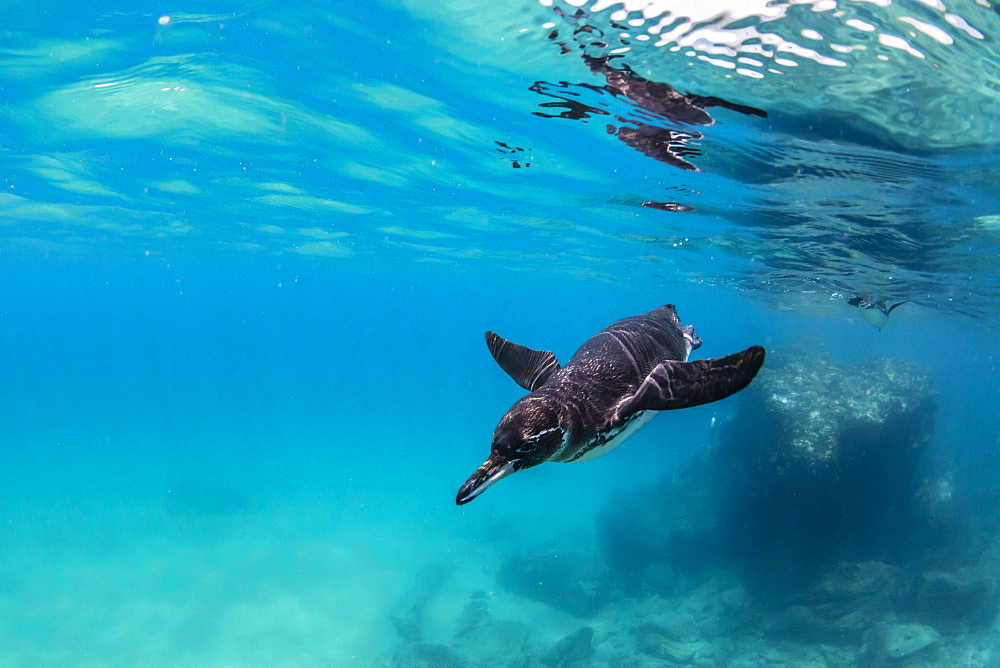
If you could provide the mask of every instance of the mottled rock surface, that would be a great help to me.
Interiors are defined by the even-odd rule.
[[[748,389],[738,396],[737,416],[721,429],[718,446],[704,451],[686,470],[673,473],[648,490],[633,490],[611,503],[597,519],[599,541],[616,572],[639,583],[635,585],[665,595],[685,577],[726,565],[746,567],[759,577],[763,589],[794,588],[812,581],[835,561],[883,561],[917,554],[941,534],[929,521],[949,515],[942,507],[951,501],[937,493],[930,504],[920,466],[934,427],[936,400],[927,371],[912,363],[883,358],[842,365],[819,353],[808,351],[782,359],[777,355]]]
[[[542,656],[541,661],[548,668],[573,668],[577,666],[586,666],[593,656],[594,652],[592,644],[594,632],[590,626],[584,626],[559,640],[551,649]]]
[[[575,616],[586,616],[594,613],[606,605],[612,594],[611,586],[612,580],[602,555],[597,552],[582,552],[567,550],[542,550],[534,552],[512,555],[505,560],[498,576],[498,582],[507,590],[548,605]]]
[[[765,369],[744,394],[737,423],[743,423],[741,440],[752,443],[752,457],[762,473],[804,484],[831,483],[843,476],[855,479],[872,475],[877,467],[890,466],[896,477],[904,476],[913,470],[928,442],[933,429],[936,407],[928,371],[916,363],[883,358],[869,360],[850,365],[841,365],[820,354],[800,354]],[[745,425],[753,424],[752,433],[747,433]]]
[[[421,643],[417,642],[400,645],[396,650],[393,657],[393,666],[411,668],[459,668],[464,664],[456,653],[448,646],[437,644]]]
[[[1000,608],[1000,593],[997,580],[997,565],[993,562],[975,567],[963,567],[951,572],[935,570],[923,573],[916,599],[917,606],[923,618],[931,621],[938,628],[952,632],[980,629],[988,625],[995,619]]]
[[[678,579],[674,571],[698,570],[705,566],[705,554],[717,552],[720,541],[719,529],[723,519],[725,497],[718,492],[727,471],[717,468],[717,462],[710,458],[698,458],[684,471],[663,480],[660,484],[643,489],[631,490],[607,506],[596,518],[599,542],[610,564],[619,576],[634,583],[641,581],[658,593],[668,593],[677,586]]]
[[[768,637],[803,640],[832,645],[858,645],[874,623],[893,616],[894,605],[906,587],[902,570],[895,566],[873,561],[859,563],[843,562],[831,566],[810,586],[804,588],[791,597],[792,604],[769,618],[764,629]]]
[[[724,528],[764,587],[794,587],[809,583],[834,562],[904,561],[922,554],[941,537],[918,493],[925,482],[921,466],[934,429],[937,403],[928,372],[916,363],[881,358],[840,365],[822,354],[802,352],[777,360],[741,396],[736,418],[726,426],[718,450],[716,466],[738,466],[740,473],[727,490],[729,512]]]
[[[942,638],[934,628],[925,625],[910,623],[885,623],[874,627],[870,633],[862,654],[869,665],[884,665],[889,662],[896,662],[919,654],[927,654]]]

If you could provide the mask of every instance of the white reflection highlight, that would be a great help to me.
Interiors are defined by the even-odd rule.
[[[845,21],[845,25],[866,32],[873,32],[876,30],[875,26],[869,23],[863,21],[859,19],[850,19]]]
[[[950,13],[946,13],[945,18],[951,25],[964,31],[971,37],[981,40],[985,38],[983,34],[971,26],[960,16]]]
[[[907,23],[916,29],[921,32],[942,44],[947,45],[953,44],[954,40],[948,33],[936,26],[918,20],[913,18],[904,16],[898,19],[902,22]]]
[[[895,35],[880,34],[878,37],[880,43],[888,47],[905,51],[916,57],[923,59],[925,55],[915,49],[904,39]]]
[[[730,70],[746,63],[739,58],[748,55],[773,60],[775,66],[795,66],[811,61],[819,65],[842,68],[850,65],[839,57],[843,55],[887,60],[886,53],[867,53],[866,40],[854,33],[853,37],[861,43],[853,44],[848,29],[869,33],[883,46],[898,50],[920,59],[934,58],[936,45],[951,46],[962,36],[949,30],[945,23],[976,39],[985,39],[984,35],[961,16],[947,11],[946,0],[920,0],[920,9],[931,7],[930,17],[898,16],[907,4],[901,0],[894,5],[892,0],[688,0],[562,0],[563,4],[594,14],[602,12],[622,30],[621,40],[635,40],[634,46],[667,48],[671,51],[695,51],[707,63]],[[811,27],[786,30],[803,10],[823,15],[822,23],[808,22]],[[761,77],[771,63],[756,63],[753,78]],[[912,28],[899,34],[897,20]],[[610,45],[609,53],[622,53],[633,47],[617,49]],[[542,5],[551,6],[554,0],[538,0]],[[794,55],[795,61],[780,58],[786,54]],[[937,44],[922,41],[925,36]],[[988,7],[986,0],[975,0]],[[945,21],[935,21],[938,15]]]

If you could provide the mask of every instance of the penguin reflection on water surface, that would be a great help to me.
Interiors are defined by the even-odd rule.
[[[533,350],[510,342],[491,332],[486,333],[487,347],[500,366],[521,386],[532,392],[515,403],[495,428],[490,456],[457,492],[457,505],[468,503],[495,482],[511,474],[545,462],[584,462],[608,453],[650,421],[657,411],[691,407],[722,399],[746,387],[759,371],[766,353],[759,345],[721,358],[687,361],[688,355],[702,343],[692,326],[682,326],[672,305],[665,305],[648,313],[619,320],[586,341],[565,366],[560,366],[552,352]]]
[[[847,300],[849,305],[859,308],[862,315],[867,322],[874,327],[880,330],[888,323],[889,316],[893,310],[909,301],[905,300],[888,307],[887,300],[876,300],[859,295]]]

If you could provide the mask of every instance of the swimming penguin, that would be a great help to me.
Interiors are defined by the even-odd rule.
[[[648,313],[619,320],[586,341],[563,368],[551,352],[534,350],[510,342],[491,332],[486,332],[487,347],[500,366],[520,385],[531,392],[514,404],[495,428],[490,456],[457,492],[457,505],[468,503],[495,482],[515,472],[546,462],[584,462],[610,452],[652,419],[655,411],[691,407],[725,398],[747,386],[761,368],[766,352],[760,345],[720,358],[687,362],[688,355],[702,343],[692,326],[682,326],[673,305],[665,305]]]
[[[848,304],[859,308],[864,319],[871,325],[880,330],[888,323],[890,313],[896,308],[908,302],[910,300],[905,300],[888,307],[887,300],[880,300],[876,301],[859,295],[848,300]]]

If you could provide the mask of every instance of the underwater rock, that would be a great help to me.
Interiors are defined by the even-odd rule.
[[[636,651],[672,665],[723,665],[728,663],[727,655],[733,652],[732,642],[744,634],[753,621],[745,615],[747,600],[745,590],[729,577],[714,577],[676,598],[666,600],[659,597],[648,598],[635,617],[637,621],[632,632]]]
[[[452,648],[463,660],[463,665],[483,666],[494,665],[497,657],[527,656],[531,653],[529,628],[521,622],[494,619],[488,609],[486,595],[482,592],[476,592],[466,604],[458,619],[452,641]],[[526,668],[530,663],[522,663]],[[536,661],[531,666],[538,665]]]
[[[654,624],[644,624],[635,629],[636,649],[640,653],[675,664],[686,665],[692,664],[697,657],[712,649],[706,641],[677,639],[669,630]]]
[[[995,566],[991,569],[967,567],[953,572],[925,571],[916,599],[921,618],[948,632],[956,632],[986,627],[996,618],[1000,607],[1000,596]]]
[[[893,617],[894,604],[904,586],[903,573],[898,567],[873,561],[858,563],[841,562],[825,570],[815,583],[794,597],[796,603],[769,619],[764,626],[767,637],[802,640],[832,645],[860,644],[865,634],[874,624]]]
[[[859,643],[872,621],[869,616],[859,611],[853,611],[831,614],[825,611],[821,613],[808,606],[802,605],[793,605],[767,621],[765,631],[768,638],[806,640],[810,642],[834,645],[843,645]]]
[[[390,619],[401,639],[406,643],[420,643],[423,639],[424,612],[427,606],[434,599],[454,573],[455,567],[453,563],[443,562],[429,565],[421,570],[412,588],[402,596],[395,606],[398,611],[390,615]]]
[[[701,635],[698,621],[692,613],[679,609],[683,606],[663,606],[660,599],[650,599],[659,604],[647,605],[642,614],[643,627],[655,628],[656,632],[678,642],[688,643],[699,639]]]
[[[837,663],[827,661],[817,648],[808,645],[787,641],[772,644],[761,644],[748,642],[725,663],[729,668],[757,668],[761,666],[796,668],[826,668]],[[839,665],[853,666],[858,664],[853,662],[845,662]]]
[[[847,366],[834,363],[828,356],[800,354],[762,373],[741,399],[735,419],[724,427],[716,457],[716,466],[737,466],[730,483],[719,491],[726,496],[725,532],[734,539],[730,547],[769,588],[783,582],[791,588],[813,581],[832,558],[861,562],[874,558],[910,559],[935,543],[940,534],[928,531],[931,520],[917,494],[922,483],[919,468],[933,430],[937,404],[928,372],[918,364],[890,359],[874,359]]]
[[[459,638],[473,634],[492,623],[492,619],[489,614],[486,603],[484,592],[475,592],[471,600],[464,606],[463,611],[458,620],[455,637]]]
[[[526,658],[522,661],[515,660],[511,657],[529,657],[533,649],[528,627],[520,622],[493,618],[488,607],[488,600],[484,592],[476,592],[466,604],[458,618],[452,638],[451,647],[463,661],[462,666],[488,666],[497,665],[530,668],[542,668],[537,660]],[[504,657],[503,661],[498,661],[499,657]]]
[[[534,658],[527,660],[533,650],[538,649],[532,641],[532,635],[528,626],[520,622],[512,620],[494,620],[475,631],[453,641],[453,648],[465,659],[464,666],[508,665],[529,668],[540,667],[538,660]],[[497,662],[497,657],[525,657],[525,661]]]
[[[422,622],[421,611],[416,608],[411,608],[408,613],[400,616],[390,616],[390,620],[401,639],[405,642],[418,642],[422,637]]]
[[[866,612],[865,621],[849,618],[833,599],[857,602],[866,577],[878,578],[876,562],[903,562],[940,547],[942,536],[956,541],[962,532],[954,528],[958,515],[948,504],[946,484],[929,502],[925,478],[937,481],[945,478],[923,475],[923,455],[935,425],[936,401],[928,372],[916,363],[879,358],[845,366],[812,349],[766,368],[741,397],[735,418],[721,427],[717,447],[703,449],[686,469],[672,473],[650,488],[630,490],[611,501],[597,517],[598,542],[619,581],[631,590],[664,596],[735,567],[754,594],[776,599],[784,608],[804,601],[779,602],[787,594],[804,590],[829,575],[836,561],[855,564],[857,581],[827,582],[827,610],[819,611],[818,621],[804,623],[829,642],[855,641],[873,621],[882,621],[875,609]],[[774,628],[793,628],[804,620],[786,619]],[[885,609],[885,594],[877,609]]]
[[[592,644],[594,632],[590,626],[584,626],[558,641],[541,659],[542,663],[550,668],[568,668],[578,665],[584,666],[592,657],[594,652]]]
[[[941,639],[940,635],[933,627],[912,623],[888,623],[875,626],[868,635],[866,644],[862,651],[862,659],[868,665],[883,665],[912,657],[918,653],[929,652]]]
[[[751,388],[741,406],[741,418],[753,418],[764,423],[755,431],[766,435],[766,442],[755,443],[754,456],[759,467],[777,477],[802,480],[806,485],[847,473],[856,477],[880,465],[890,465],[892,475],[912,470],[931,434],[936,408],[928,372],[918,364],[883,358],[870,360],[846,367],[835,364],[829,357],[814,354],[796,356],[777,368],[766,369]]]
[[[888,564],[870,560],[863,562],[841,562],[826,570],[816,584],[811,588],[807,596],[815,604],[846,603],[851,609],[866,608],[887,609],[892,595],[899,589],[902,578],[901,568]]]
[[[534,600],[579,617],[587,617],[606,605],[611,595],[609,572],[600,554],[595,552],[541,551],[527,554],[513,555],[505,560],[498,575],[498,582],[508,591]]]
[[[671,625],[679,633],[686,629],[682,622],[685,616],[693,620],[699,635],[712,638],[727,637],[739,632],[754,623],[759,617],[759,611],[753,608],[746,588],[731,575],[718,575],[710,578],[685,594]],[[662,624],[664,617],[660,616],[657,621]],[[690,634],[682,637],[691,638]]]
[[[460,668],[465,665],[451,648],[444,645],[421,643],[405,643],[396,649],[393,659],[393,665],[399,668]]]
[[[719,462],[705,457],[696,459],[683,471],[670,475],[656,485],[620,493],[596,517],[598,542],[618,578],[626,584],[641,585],[660,595],[670,595],[682,582],[683,574],[701,571],[718,551],[721,538],[718,531],[725,508],[717,485],[726,470],[718,468]]]

